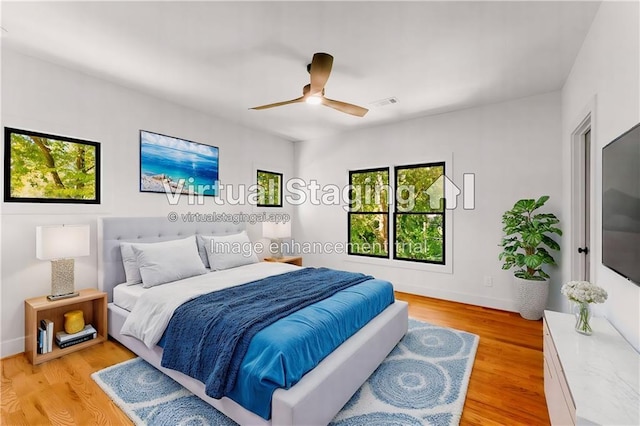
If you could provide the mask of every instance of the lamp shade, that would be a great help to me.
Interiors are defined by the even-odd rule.
[[[54,226],[38,226],[36,229],[36,258],[43,260],[60,259],[87,256],[90,254],[90,225],[56,225]]]
[[[268,238],[276,239],[283,238],[287,238],[291,236],[291,222],[263,222],[262,229],[263,237]]]

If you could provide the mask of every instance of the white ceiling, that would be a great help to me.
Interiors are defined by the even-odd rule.
[[[91,74],[246,126],[277,134],[294,141],[318,138],[356,128],[459,109],[561,89],[596,12],[600,2],[561,1],[557,2],[213,2],[9,2],[2,0],[2,46]],[[334,67],[326,87],[327,97],[370,108],[370,112],[361,119],[325,107],[298,104],[260,111],[249,110],[250,107],[299,97],[309,78],[306,67],[315,51],[334,55]],[[394,96],[400,103],[378,108],[371,103]]]

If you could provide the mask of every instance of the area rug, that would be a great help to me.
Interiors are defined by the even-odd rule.
[[[378,368],[335,417],[331,424],[336,426],[429,425],[458,425],[460,420],[479,338],[469,333],[409,319],[409,331]],[[195,396],[176,382],[138,357],[91,374],[92,378],[127,415],[136,425],[161,425],[194,424],[228,426],[237,424]]]

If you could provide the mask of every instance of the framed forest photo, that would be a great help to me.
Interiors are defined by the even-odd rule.
[[[259,188],[257,207],[282,207],[282,203],[283,177],[282,173],[261,170],[257,170],[257,184]]]
[[[64,203],[100,204],[100,143],[5,127],[4,202]]]

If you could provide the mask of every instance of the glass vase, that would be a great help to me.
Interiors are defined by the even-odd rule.
[[[591,335],[593,331],[590,324],[591,314],[590,304],[583,302],[576,302],[574,305],[574,313],[576,320],[575,326],[575,330],[579,333],[586,335]]]

